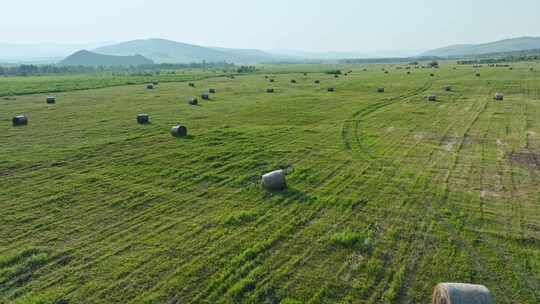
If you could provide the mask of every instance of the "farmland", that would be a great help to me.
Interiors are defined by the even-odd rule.
[[[400,69],[390,66],[337,66],[351,75],[337,78],[324,72],[336,66],[267,66],[258,73],[229,78],[201,71],[162,77],[156,89],[148,91],[144,84],[151,78],[100,78],[92,76],[17,77],[0,80],[0,164],[0,303],[25,303],[428,303],[435,283],[451,281],[485,284],[499,303],[540,303],[540,65],[532,62],[515,64],[514,69],[444,65],[439,69]],[[260,188],[260,175],[279,168],[286,169],[288,190],[269,193]],[[186,103],[189,97],[199,95],[210,87],[218,92],[195,107]],[[188,138],[171,138],[170,127],[179,123],[188,127]],[[29,120],[28,126],[12,127],[11,117],[25,113]],[[135,119],[138,113],[149,113],[151,124],[139,126]],[[49,91],[58,98],[54,106],[44,103]],[[497,91],[505,94],[502,103],[492,100]],[[426,102],[426,95],[436,95],[438,102]],[[276,80],[270,84],[265,75]]]

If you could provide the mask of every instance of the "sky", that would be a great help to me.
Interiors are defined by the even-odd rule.
[[[80,44],[104,42],[120,42],[134,39],[163,38],[197,45],[274,50],[337,51],[427,50],[453,44],[486,42],[520,36],[540,36],[540,0],[358,0],[212,0],[14,0],[4,0],[2,4],[2,13],[0,17],[0,43],[43,43]]]

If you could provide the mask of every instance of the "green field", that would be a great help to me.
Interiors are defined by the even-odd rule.
[[[430,303],[432,289],[437,282],[457,281],[487,285],[498,303],[540,303],[540,64],[524,63],[508,68],[482,68],[477,78],[473,67],[445,64],[438,70],[412,69],[410,74],[387,65],[385,75],[379,66],[352,66],[353,74],[336,78],[323,72],[335,66],[268,66],[258,73],[234,78],[212,77],[196,81],[196,88],[190,88],[185,81],[209,76],[197,71],[161,82],[156,90],[146,90],[142,80],[119,79],[96,85],[87,84],[84,76],[0,79],[0,96],[43,92],[63,81],[55,106],[45,104],[46,93],[0,98],[0,303]],[[284,167],[289,173],[287,191],[270,193],[260,188],[260,174]],[[186,100],[211,87],[218,89],[212,99],[191,107]],[[168,130],[178,122],[188,126],[189,138],[172,138]],[[29,126],[11,127],[12,116],[26,113]],[[137,125],[135,118],[138,113],[150,113],[150,125]],[[506,94],[503,103],[492,100],[496,91]],[[438,102],[426,102],[425,95],[437,94]],[[270,84],[263,76],[270,72],[277,82]],[[266,94],[267,87],[275,87],[276,93]],[[443,90],[445,84],[454,87],[450,93]],[[330,85],[337,89],[332,93],[326,90]],[[375,92],[382,85],[386,93]],[[321,79],[320,88],[312,82]]]

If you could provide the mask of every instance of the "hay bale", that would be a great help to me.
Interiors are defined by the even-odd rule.
[[[476,73],[476,77],[480,77],[481,76],[480,73]]]
[[[262,175],[262,178],[261,183],[263,188],[273,191],[280,190],[287,188],[286,179],[284,170],[278,170]]]
[[[56,97],[52,96],[48,96],[46,99],[46,103],[49,104],[54,104],[56,101]]]
[[[269,79],[269,82],[273,83],[275,80],[273,79]]]
[[[436,74],[432,73],[431,72],[430,77],[434,77],[435,75]]]
[[[140,124],[145,124],[149,123],[149,115],[147,114],[138,114],[137,117],[137,122]]]
[[[503,101],[504,99],[504,95],[501,93],[496,93],[494,97],[494,100],[499,101]]]
[[[314,83],[316,84],[320,84],[320,80],[315,80]]]
[[[382,87],[379,87],[377,90],[378,93],[384,93],[385,91],[386,90]]]
[[[209,91],[209,93],[215,94],[216,93],[216,89],[212,88],[210,88]]]
[[[201,93],[201,98],[204,100],[210,100],[210,96],[209,93],[203,93],[202,95]]]
[[[18,115],[12,118],[12,122],[13,126],[18,126],[27,125],[28,123],[28,118],[24,115]]]
[[[334,87],[330,87],[326,90],[329,92],[335,92],[335,88]]]
[[[151,90],[155,88],[153,84],[148,84],[146,88]]]
[[[191,98],[188,100],[188,104],[193,105],[197,105],[198,103],[198,99],[193,97],[194,98]]]
[[[436,95],[429,95],[428,97],[427,95],[427,100],[430,101],[437,101],[437,99]]]
[[[272,88],[267,88],[266,92],[269,93],[274,93],[274,89]]]
[[[292,84],[296,84],[297,82],[297,81],[293,79],[290,81]]]
[[[195,87],[195,84],[191,82],[188,84],[190,87]]]
[[[434,289],[432,297],[432,304],[491,304],[495,303],[489,289],[482,285],[467,284],[461,283],[439,283]]]
[[[185,126],[181,125],[177,125],[172,127],[170,132],[173,137],[186,137],[187,135],[187,129]]]

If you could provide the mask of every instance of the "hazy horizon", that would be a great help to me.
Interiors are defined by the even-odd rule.
[[[502,0],[472,2],[463,0],[435,3],[425,0],[412,0],[405,3],[395,0],[380,1],[376,3],[363,3],[351,0],[331,2],[299,0],[293,3],[283,0],[274,1],[271,5],[245,0],[233,0],[225,3],[206,0],[191,2],[164,0],[75,1],[63,0],[53,0],[42,2],[21,0],[14,2],[7,2],[3,6],[6,13],[0,21],[3,34],[0,42],[13,44],[96,44],[107,42],[121,42],[136,39],[159,38],[206,46],[271,50],[298,50],[314,52],[371,52],[385,50],[407,50],[422,51],[457,44],[479,43],[523,36],[540,36],[540,2],[533,0],[520,0],[508,11],[507,2]]]

